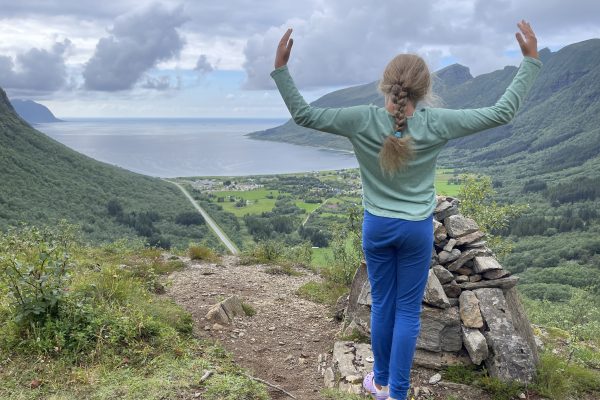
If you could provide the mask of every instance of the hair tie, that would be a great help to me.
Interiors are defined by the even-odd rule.
[[[394,135],[397,138],[401,138],[402,136],[402,132],[400,131],[396,131]]]

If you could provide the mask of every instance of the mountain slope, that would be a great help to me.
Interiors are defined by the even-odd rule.
[[[16,114],[4,92],[0,90],[0,229],[22,222],[40,224],[51,224],[58,219],[65,219],[81,225],[88,239],[96,241],[106,241],[124,237],[138,237],[133,222],[128,225],[107,214],[107,205],[110,200],[117,201],[130,221],[135,219],[131,212],[139,213],[150,211],[157,213],[159,220],[153,223],[161,237],[175,244],[184,246],[191,240],[199,240],[207,234],[205,227],[187,228],[176,225],[173,221],[178,213],[195,210],[174,185],[156,178],[147,177],[96,161],[72,150],[32,128]]]
[[[10,101],[17,114],[26,121],[31,124],[38,123],[61,122],[61,120],[56,118],[52,112],[48,108],[43,105],[30,100],[12,99]]]
[[[503,169],[512,177],[537,176],[577,168],[572,173],[581,173],[580,168],[598,170],[598,156],[600,152],[600,57],[600,39],[592,39],[570,45],[554,53],[544,48],[540,53],[544,66],[525,104],[511,124],[450,142],[440,157],[441,164],[454,167]],[[442,98],[444,108],[473,108],[492,105],[502,94],[518,69],[511,66],[472,78],[466,67],[455,64],[437,72],[434,90]],[[311,132],[288,121],[284,126],[250,134],[254,138],[348,149],[352,148],[347,140],[330,135]],[[376,85],[373,83],[333,92],[314,102],[314,105],[334,107],[372,103],[382,105],[382,99],[377,97]]]

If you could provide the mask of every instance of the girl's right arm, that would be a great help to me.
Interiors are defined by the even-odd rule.
[[[275,69],[271,74],[286,105],[295,123],[301,126],[344,136],[349,138],[359,132],[366,122],[368,113],[368,106],[361,106],[338,108],[321,108],[312,106],[308,104],[298,90],[287,68],[287,63],[290,56],[293,40],[290,36],[293,30],[288,29],[282,38],[278,46],[274,63]]]
[[[528,22],[521,21],[518,25],[525,38],[517,32],[517,40],[521,48],[524,58],[517,73],[512,82],[500,99],[493,106],[484,108],[459,110],[441,109],[430,109],[429,128],[435,133],[447,140],[457,138],[502,125],[506,124],[512,120],[537,77],[542,65],[538,58],[537,47],[537,39]]]

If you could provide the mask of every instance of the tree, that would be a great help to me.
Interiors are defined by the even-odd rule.
[[[463,184],[460,189],[458,196],[460,200],[460,209],[463,214],[475,220],[478,224],[481,230],[487,234],[489,247],[499,256],[504,256],[511,252],[512,248],[512,243],[508,240],[497,235],[497,232],[507,228],[510,222],[521,215],[528,209],[529,205],[516,205],[512,204],[504,205],[499,205],[492,199],[496,193],[492,185],[492,179],[488,176],[480,176],[466,175],[462,177]]]

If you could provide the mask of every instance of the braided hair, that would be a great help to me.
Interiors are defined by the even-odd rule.
[[[406,132],[407,128],[406,108],[410,101],[414,105],[425,98],[429,94],[431,86],[431,80],[428,68],[421,57],[410,54],[400,54],[390,61],[384,72],[383,77],[378,88],[393,105],[393,115],[395,120],[394,129],[385,139],[379,154],[380,167],[385,174],[392,175],[402,169],[413,156],[412,137]]]

